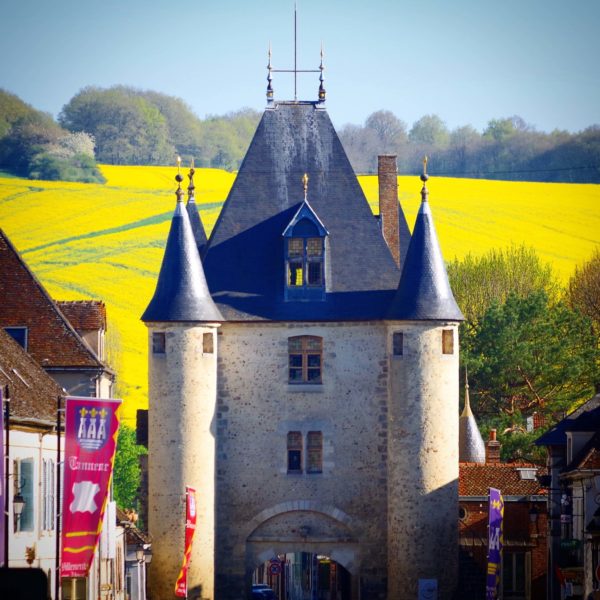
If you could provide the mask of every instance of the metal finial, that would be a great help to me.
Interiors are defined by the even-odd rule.
[[[268,83],[267,90],[266,94],[268,103],[274,102],[273,101],[272,75],[272,66],[271,59],[272,55],[271,46],[271,42],[269,42],[268,57],[268,63],[267,67],[268,71],[268,75],[267,79]]]
[[[321,46],[320,57],[321,59],[319,68],[320,72],[319,80],[320,82],[319,88],[318,95],[319,102],[324,102],[326,97],[326,91],[324,87],[324,77],[323,73],[325,68],[324,65],[324,57],[323,44],[321,41]]]
[[[308,184],[309,178],[307,173],[304,173],[302,180],[304,193],[304,198],[305,202],[307,200],[307,196]]]
[[[470,405],[469,388],[467,370],[465,366],[465,389],[464,404],[462,416],[467,416],[472,413]]]
[[[195,189],[194,182],[193,178],[195,173],[194,163],[194,159],[192,157],[190,165],[190,170],[188,174],[189,181],[188,190],[188,201],[194,197],[194,191]]]
[[[422,200],[427,202],[428,196],[428,190],[426,184],[427,180],[429,179],[429,175],[427,173],[427,168],[428,158],[426,155],[423,159],[423,172],[420,178],[423,183],[423,186],[421,192]]]
[[[179,155],[177,158],[178,171],[176,176],[175,179],[178,183],[178,187],[176,191],[176,195],[177,199],[178,202],[182,202],[183,196],[183,191],[181,188],[181,182],[183,181],[183,177],[180,172],[181,161],[181,157]]]

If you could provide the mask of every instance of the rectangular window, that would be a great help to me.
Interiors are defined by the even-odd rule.
[[[24,326],[20,327],[4,327],[5,331],[22,347],[27,351],[28,341],[27,337],[28,328]]]
[[[302,432],[294,431],[292,432],[288,432],[287,437],[288,473],[302,473]]]
[[[166,351],[166,337],[164,332],[153,332],[152,337],[152,348],[153,354],[164,354]]]
[[[442,330],[442,348],[443,354],[454,354],[454,330]]]
[[[323,437],[321,431],[310,431],[307,435],[307,473],[322,473]]]
[[[527,592],[529,575],[528,577],[527,553],[523,552],[513,552],[505,551],[503,558],[503,575],[502,579],[503,595],[505,599],[519,600],[524,599],[528,596]]]
[[[403,332],[393,332],[393,356],[403,356]]]
[[[203,354],[214,354],[214,340],[212,331],[207,333],[203,333]]]
[[[42,529],[46,531],[50,531],[54,530],[55,526],[54,499],[55,495],[55,462],[51,459],[43,459],[42,466],[42,525]]]
[[[13,462],[13,496],[20,496],[23,501],[23,505],[21,513],[18,518],[15,514],[13,505],[14,525],[14,531],[33,531],[34,523],[34,481],[33,458],[26,459],[18,459]]]
[[[318,384],[322,383],[322,338],[315,336],[296,336],[288,339],[289,366],[289,383],[305,383]]]

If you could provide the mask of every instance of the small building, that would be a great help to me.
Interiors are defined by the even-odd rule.
[[[535,442],[539,445],[546,446],[548,450],[550,539],[549,544],[549,570],[553,575],[549,582],[548,595],[549,600],[558,600],[565,597],[587,599],[592,592],[600,589],[600,392],[558,423]]]

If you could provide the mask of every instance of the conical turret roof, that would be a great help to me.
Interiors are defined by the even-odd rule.
[[[223,317],[213,301],[209,292],[188,214],[182,202],[183,193],[180,187],[177,191],[178,202],[174,213],[155,292],[142,317],[143,322],[199,321],[204,322],[222,321]],[[179,174],[178,181],[182,181]]]
[[[188,200],[186,206],[186,210],[188,214],[193,234],[198,250],[201,256],[207,242],[207,238],[195,200],[195,195],[194,176],[195,170],[192,163],[188,176],[189,180],[188,193]]]
[[[423,175],[422,201],[404,263],[399,285],[390,309],[389,318],[407,320],[429,320],[462,321],[464,318],[455,300],[449,283],[428,200],[428,191],[426,185],[427,175]]]
[[[459,462],[486,463],[485,445],[470,406],[469,391],[468,381],[465,381],[465,398],[463,411],[459,420]]]

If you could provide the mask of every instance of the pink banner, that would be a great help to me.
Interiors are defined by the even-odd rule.
[[[185,538],[185,547],[183,564],[175,586],[175,596],[187,598],[187,573],[189,565],[193,538],[196,526],[196,512],[195,489],[186,485],[186,515]]]
[[[87,577],[101,530],[112,476],[119,421],[117,413],[121,400],[69,397],[66,400],[65,440],[62,522],[62,544],[61,577]]]
[[[4,514],[8,509],[7,502],[5,502],[5,477],[4,470],[5,466],[4,443],[4,435],[0,439],[0,564],[7,567],[9,565],[5,563],[5,522]],[[0,387],[0,431],[4,434],[4,412],[5,408],[4,404],[2,387]],[[6,436],[9,436],[8,432],[6,432]]]

